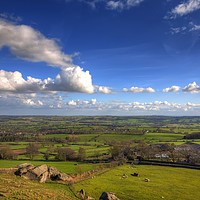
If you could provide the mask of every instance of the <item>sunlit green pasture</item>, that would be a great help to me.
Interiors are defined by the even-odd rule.
[[[98,139],[98,141],[104,141],[105,139],[110,140],[120,140],[118,141],[127,140],[143,140],[147,142],[165,141],[172,141],[180,139],[182,139],[184,135],[183,134],[165,133],[147,133],[143,135],[130,135],[120,134],[122,135],[114,134],[105,134],[101,135]]]
[[[76,191],[80,191],[80,189],[84,189],[87,195],[98,199],[103,191],[114,192],[119,199],[126,200],[131,200],[135,199],[140,200],[157,200],[162,199],[173,200],[175,199],[180,200],[197,200],[200,195],[199,185],[200,174],[199,170],[180,168],[167,167],[157,166],[151,166],[139,165],[134,168],[128,168],[131,166],[125,165],[126,166],[121,166],[114,169],[99,176],[74,184]],[[135,172],[139,172],[140,176],[138,178],[130,175]],[[127,174],[128,178],[122,178],[123,174]],[[150,182],[145,182],[145,178],[150,179]]]

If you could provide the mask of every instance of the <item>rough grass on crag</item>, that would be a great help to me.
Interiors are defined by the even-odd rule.
[[[41,200],[54,199],[54,200],[58,199],[75,200],[77,199],[71,190],[68,185],[52,183],[53,182],[42,184],[35,181],[26,180],[16,176],[12,174],[0,174],[0,199],[13,199],[28,200],[26,199],[33,200]]]

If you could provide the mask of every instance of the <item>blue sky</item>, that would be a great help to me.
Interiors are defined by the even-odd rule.
[[[7,0],[0,3],[0,115],[7,115],[132,115],[200,115],[200,82],[199,78],[200,70],[199,66],[200,62],[200,0],[100,0],[33,0]]]

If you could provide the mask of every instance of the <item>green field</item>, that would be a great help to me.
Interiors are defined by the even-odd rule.
[[[74,174],[78,172],[76,170],[77,166],[82,166],[80,167],[84,170],[82,171],[88,171],[98,167],[99,164],[89,164],[74,162],[68,162],[70,161],[64,162],[60,162],[62,161],[57,162],[53,162],[49,161],[50,162],[40,161],[25,161],[7,160],[0,160],[0,168],[9,168],[14,167],[21,164],[26,162],[30,162],[36,166],[44,164],[47,164],[49,166],[54,166],[60,171],[65,172],[63,173]]]
[[[83,188],[87,193],[87,195],[98,199],[102,192],[106,191],[111,192],[115,192],[118,198],[124,200],[135,200],[133,199],[142,200],[158,200],[163,198],[169,200],[197,200],[200,195],[200,191],[199,189],[200,185],[199,181],[200,177],[200,172],[199,170],[179,168],[168,167],[154,166],[150,166],[138,165],[134,168],[130,168],[129,164],[124,166],[121,166],[114,169],[99,176],[75,184],[76,192]],[[130,175],[135,172],[139,172],[140,176],[138,178]],[[122,178],[123,174],[127,174],[128,178]],[[149,178],[151,182],[145,182],[145,178]]]

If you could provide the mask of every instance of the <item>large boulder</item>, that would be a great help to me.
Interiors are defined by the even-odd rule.
[[[69,182],[73,180],[73,178],[69,175],[65,173],[61,172],[60,171],[57,177],[58,177],[58,180],[66,181],[70,181]]]
[[[26,163],[22,164],[15,167],[19,169],[15,172],[15,174],[20,176],[26,173],[36,167],[32,164],[30,163]]]
[[[51,180],[56,180],[58,176],[59,172],[60,173],[57,169],[56,167],[52,166],[51,165],[48,169],[49,174],[48,175]]]
[[[32,171],[28,171],[28,172],[20,175],[22,178],[30,180],[37,180],[38,178],[36,174],[31,172]]]
[[[43,173],[39,178],[39,182],[41,183],[45,183],[48,178],[49,172],[47,171]]]
[[[35,166],[31,163],[22,163],[24,164],[17,165],[16,168],[25,168],[29,166],[33,166],[33,167]]]
[[[32,172],[33,173],[37,175],[37,177],[42,176],[40,175],[48,171],[48,166],[45,164],[42,165],[40,165],[31,170]]]
[[[100,200],[121,200],[115,196],[115,193],[111,192],[103,192],[99,199]]]

